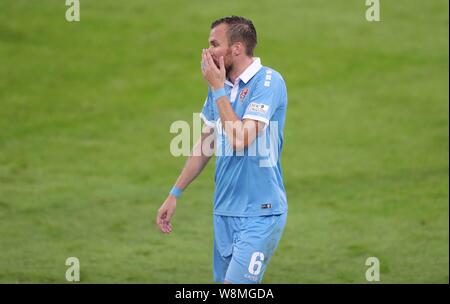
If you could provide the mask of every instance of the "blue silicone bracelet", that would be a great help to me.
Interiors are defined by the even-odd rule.
[[[171,189],[170,194],[176,197],[177,198],[179,198],[183,190],[175,186]]]
[[[226,94],[226,93],[224,88],[222,86],[222,88],[215,90],[212,91],[212,93],[214,101],[216,101],[220,98],[227,95]]]

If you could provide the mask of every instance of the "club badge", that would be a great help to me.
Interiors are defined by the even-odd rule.
[[[248,88],[245,88],[241,91],[240,96],[240,102],[244,102],[243,101],[248,93],[249,89],[248,91]]]

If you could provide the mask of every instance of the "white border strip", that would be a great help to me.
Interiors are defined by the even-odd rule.
[[[263,117],[258,116],[254,115],[244,115],[242,119],[250,119],[259,121],[263,122],[267,125],[269,124],[269,120]]]

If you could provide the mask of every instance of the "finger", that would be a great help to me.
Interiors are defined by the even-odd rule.
[[[207,51],[206,54],[207,61],[208,63],[211,67],[212,68],[217,68],[216,64],[215,64],[213,59],[212,58],[211,54]]]
[[[202,52],[202,61],[206,66],[207,62],[207,61],[205,49],[203,49]]]
[[[163,233],[167,233],[167,229],[166,225],[162,225],[161,230]]]
[[[203,75],[205,75],[206,67],[208,66],[206,64],[202,59],[201,64],[201,70]]]
[[[167,230],[165,221],[162,221],[160,225],[160,228],[161,232],[166,233],[166,229]]]
[[[159,223],[158,228],[160,231],[160,232],[164,233],[164,228],[162,224],[160,224]]]
[[[205,50],[203,50],[202,53],[202,59],[201,63],[202,71],[205,72],[207,68],[208,64],[207,66],[207,60],[205,54]]]
[[[172,231],[170,224],[171,223],[166,223],[163,228],[164,233],[170,233],[168,232]]]
[[[215,64],[210,53],[208,52],[210,51],[206,51],[206,55],[205,53],[206,57],[208,66],[212,67],[210,68],[214,68],[218,69],[217,68]]]
[[[160,226],[159,229],[161,233],[165,233],[164,227],[162,226]]]
[[[158,225],[159,230],[162,232],[166,231],[165,230],[164,226],[165,228],[165,226],[163,222],[160,222]]]
[[[170,222],[174,212],[172,212],[174,211],[169,209],[167,213],[167,215],[164,222],[165,222],[165,228],[166,232],[170,233],[172,230],[171,222]]]
[[[166,217],[166,212],[164,211],[165,212],[160,212],[158,215],[157,220],[157,224],[159,228],[163,233],[165,229],[164,228],[166,224],[165,225],[166,221],[165,219]]]
[[[222,72],[226,71],[225,70],[224,62],[224,58],[222,55],[219,60],[220,70]]]
[[[168,222],[165,226],[165,233],[167,234],[171,232],[172,230],[170,222],[169,224]]]

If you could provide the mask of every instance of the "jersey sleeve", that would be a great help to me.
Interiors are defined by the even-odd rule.
[[[267,125],[278,107],[280,102],[280,98],[282,91],[284,87],[284,80],[280,77],[273,77],[273,79],[271,74],[267,74],[266,77],[259,82],[251,96],[249,104],[244,112],[243,119],[250,119],[264,122]]]
[[[215,126],[214,111],[210,89],[208,89],[208,94],[205,101],[204,105],[200,114],[200,116],[206,125],[213,127]]]

